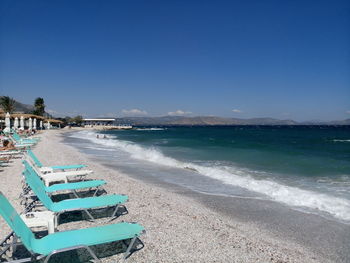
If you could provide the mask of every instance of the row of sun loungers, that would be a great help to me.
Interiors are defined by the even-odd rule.
[[[145,231],[143,227],[136,223],[111,223],[101,226],[57,232],[60,221],[60,215],[78,211],[86,214],[89,221],[94,221],[98,218],[105,217],[107,211],[109,222],[128,212],[124,204],[128,201],[128,196],[116,194],[107,194],[103,187],[107,183],[103,180],[87,180],[87,176],[93,172],[84,165],[52,166],[45,167],[28,146],[33,146],[40,140],[19,137],[15,132],[11,137],[17,145],[27,145],[22,162],[24,167],[22,182],[22,192],[20,196],[21,203],[24,207],[24,211],[19,215],[4,194],[0,192],[0,214],[13,231],[0,242],[0,262],[33,262],[39,260],[48,262],[53,255],[60,253],[83,248],[90,254],[93,259],[98,261],[98,257],[91,246],[100,245],[113,242],[121,242],[124,247],[124,259],[128,258],[133,252],[142,248],[143,244],[139,238]],[[16,257],[16,251],[20,243],[29,252],[29,257]],[[38,227],[46,227],[48,234],[40,238],[32,231]],[[59,201],[55,200],[57,195],[64,193],[66,198]],[[20,150],[12,154],[21,154]]]

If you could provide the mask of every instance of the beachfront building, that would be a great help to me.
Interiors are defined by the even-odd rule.
[[[114,125],[115,119],[113,118],[84,118],[82,124],[84,126],[110,126]]]
[[[89,128],[106,129],[131,129],[134,128],[130,125],[125,125],[117,124],[115,118],[84,118],[82,124],[82,126]]]

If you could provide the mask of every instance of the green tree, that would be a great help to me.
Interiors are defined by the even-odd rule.
[[[33,113],[36,115],[43,116],[45,112],[45,106],[44,99],[40,97],[38,97],[37,99],[36,97],[34,104],[34,108],[35,108]]]
[[[10,114],[14,112],[15,110],[15,103],[16,101],[8,96],[4,96],[0,97],[0,103],[1,107],[5,113],[9,112]]]
[[[73,118],[73,120],[77,125],[81,125],[83,121],[83,117],[80,115],[76,116]]]

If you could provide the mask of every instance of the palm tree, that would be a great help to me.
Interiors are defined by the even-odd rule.
[[[4,96],[0,97],[0,105],[3,110],[5,113],[9,112],[10,114],[14,112],[15,110],[15,105],[16,101],[8,96]]]
[[[43,116],[45,112],[45,108],[44,99],[39,97],[35,99],[34,106],[35,109],[33,113],[40,116]]]

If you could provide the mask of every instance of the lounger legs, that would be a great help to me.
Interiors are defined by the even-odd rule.
[[[133,247],[135,242],[137,238],[138,237],[134,237],[131,241],[128,247],[127,248],[126,252],[124,254],[124,259],[126,259],[130,256],[130,252]]]
[[[7,261],[8,259],[6,255],[7,251],[11,248],[11,241],[14,237],[14,232],[12,232],[4,238],[0,243],[0,260],[4,256]]]
[[[76,198],[79,198],[79,196],[76,190],[73,190],[73,193]]]
[[[115,208],[112,215],[110,220],[108,221],[111,221],[115,219],[117,214],[117,212],[119,208],[121,205],[118,204]],[[93,222],[95,221],[95,219],[87,209],[85,210],[84,210]]]
[[[111,220],[115,219],[116,215],[118,210],[121,205],[118,204],[113,212],[113,213],[110,220],[108,221],[113,221]],[[89,209],[85,209],[81,211],[87,212],[86,213],[92,222],[96,221],[95,220],[95,219],[92,215],[88,210]],[[58,220],[61,213],[57,213],[55,216],[55,226],[58,226]]]
[[[56,213],[54,217],[54,225],[55,231],[56,231],[58,224],[60,213]]]
[[[95,219],[87,209],[85,210],[84,210],[93,222],[95,221]]]
[[[101,262],[97,257],[95,253],[92,251],[90,247],[86,246],[75,246],[77,247],[65,248],[67,249],[58,250],[54,251],[47,256],[44,261],[44,263],[47,263],[51,257],[52,256],[56,254],[68,251],[79,249],[81,248],[85,248],[94,259],[95,260],[98,262]]]
[[[93,195],[93,197],[95,197],[99,190],[99,187],[96,187],[96,189]]]
[[[118,204],[115,209],[111,217],[110,221],[112,221],[115,217],[116,215],[120,205]]]
[[[14,251],[15,252],[17,245],[21,244],[21,242],[18,242],[18,239],[14,232],[11,232],[10,234],[3,239],[0,243],[0,261],[3,262],[2,260],[6,260],[5,262],[21,263],[24,262],[32,262],[31,258],[32,257],[15,260],[12,259],[12,255],[11,257],[6,255],[8,251],[12,251],[11,252],[13,256]]]

